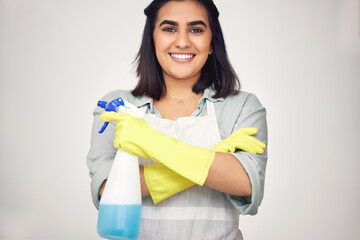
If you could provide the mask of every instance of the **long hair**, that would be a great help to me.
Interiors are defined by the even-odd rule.
[[[209,21],[210,29],[212,33],[212,38],[211,42],[212,54],[209,56],[202,69],[200,79],[194,85],[192,90],[197,94],[209,87],[213,87],[216,92],[214,98],[226,97],[232,94],[236,94],[240,89],[240,82],[229,60],[222,31],[218,17],[220,16],[217,8],[212,0],[193,0],[202,4],[206,9]],[[147,18],[143,33],[141,45],[134,62],[137,62],[137,74],[139,81],[132,94],[136,96],[146,95],[154,99],[158,100],[166,94],[166,86],[163,78],[162,69],[158,61],[156,56],[153,35],[158,12],[161,7],[168,2],[173,0],[153,0],[144,11]],[[183,0],[174,0],[177,1],[185,1]]]

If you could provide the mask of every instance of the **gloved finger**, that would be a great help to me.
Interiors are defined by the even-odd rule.
[[[254,137],[250,136],[244,136],[240,137],[244,140],[245,140],[252,143],[252,144],[256,145],[261,148],[263,149],[266,148],[266,144],[265,144],[259,140]]]
[[[265,148],[266,146],[264,143],[255,138],[251,136],[246,135],[243,135],[239,136],[233,136],[232,138],[226,139],[226,141],[222,140],[224,141],[224,144],[231,143],[235,143],[242,142],[244,141],[253,143],[253,144],[258,146],[262,148]]]
[[[262,147],[261,147],[256,143],[252,142],[252,141],[245,138],[242,138],[237,141],[232,142],[228,142],[225,146],[229,153],[230,152],[234,152],[237,150],[243,150],[243,151],[252,153],[257,154],[262,154],[264,151]]]
[[[117,148],[121,148],[121,143],[118,138],[115,138],[113,142],[114,146],[114,148],[119,149]]]
[[[252,153],[257,154],[263,154],[264,152],[264,148],[263,148],[256,144],[250,141],[245,141],[242,143],[243,147],[242,150]]]
[[[255,154],[262,153],[263,151],[263,149],[257,146],[252,144],[251,142],[246,141],[242,141],[237,143],[236,144],[236,149],[239,149],[243,151]],[[234,151],[233,151],[231,152],[236,152]]]
[[[242,128],[237,130],[232,133],[230,137],[232,136],[245,135],[255,135],[258,131],[258,129],[256,128],[250,127],[248,128]]]
[[[100,120],[104,121],[105,122],[118,121],[124,118],[125,113],[109,112],[105,112],[99,116]]]
[[[231,152],[235,152],[236,150],[236,146],[230,143],[227,143],[223,142],[223,143],[216,147],[216,149],[214,146],[214,150],[217,152],[222,152],[226,153]]]

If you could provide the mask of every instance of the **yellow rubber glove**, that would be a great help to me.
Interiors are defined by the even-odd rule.
[[[156,204],[178,193],[195,185],[193,182],[185,178],[161,164],[152,164],[150,165],[144,165],[144,176],[146,184],[154,204]]]
[[[153,200],[154,204],[156,204],[164,200],[169,197],[174,195],[194,185],[194,183],[183,177],[177,174],[168,168],[160,164],[154,164],[150,165],[144,165],[144,174],[146,183],[151,196]],[[228,137],[219,142],[212,150],[216,152],[234,152],[239,149],[245,151],[252,153],[258,154],[262,154],[266,145],[260,141],[249,135],[253,135],[258,132],[258,128],[244,128],[237,130]]]
[[[202,186],[206,179],[211,165],[215,156],[215,151],[193,146],[182,142],[170,136],[167,136],[151,127],[144,119],[136,118],[126,113],[106,112],[99,117],[102,121],[107,122],[116,121],[116,131],[114,143],[114,148],[121,148],[127,152],[134,155],[141,156],[145,158],[150,159],[165,166],[180,175],[196,184]]]
[[[217,152],[234,152],[238,149],[240,149],[244,151],[256,154],[262,154],[266,145],[260,141],[250,135],[254,135],[258,132],[258,128],[243,128],[237,130],[228,137],[219,142],[212,150],[216,151]]]

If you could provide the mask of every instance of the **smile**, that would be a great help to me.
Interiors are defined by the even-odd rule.
[[[174,58],[176,60],[184,61],[188,61],[194,58],[195,56],[195,54],[177,54],[171,53],[170,56]]]

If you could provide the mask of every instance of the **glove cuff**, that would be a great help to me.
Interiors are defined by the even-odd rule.
[[[150,165],[144,165],[144,175],[145,181],[151,197],[155,205],[156,204],[194,185],[194,183],[183,177],[174,172],[168,168],[160,164],[152,164]]]
[[[155,162],[160,163],[178,174],[184,177],[192,182],[201,186],[203,186],[208,174],[210,168],[215,157],[215,151],[210,150],[186,144],[181,141],[169,136],[162,136],[160,141],[158,138],[158,142],[161,143],[162,148],[166,151],[165,156],[163,151],[159,152],[154,150],[150,155]]]

